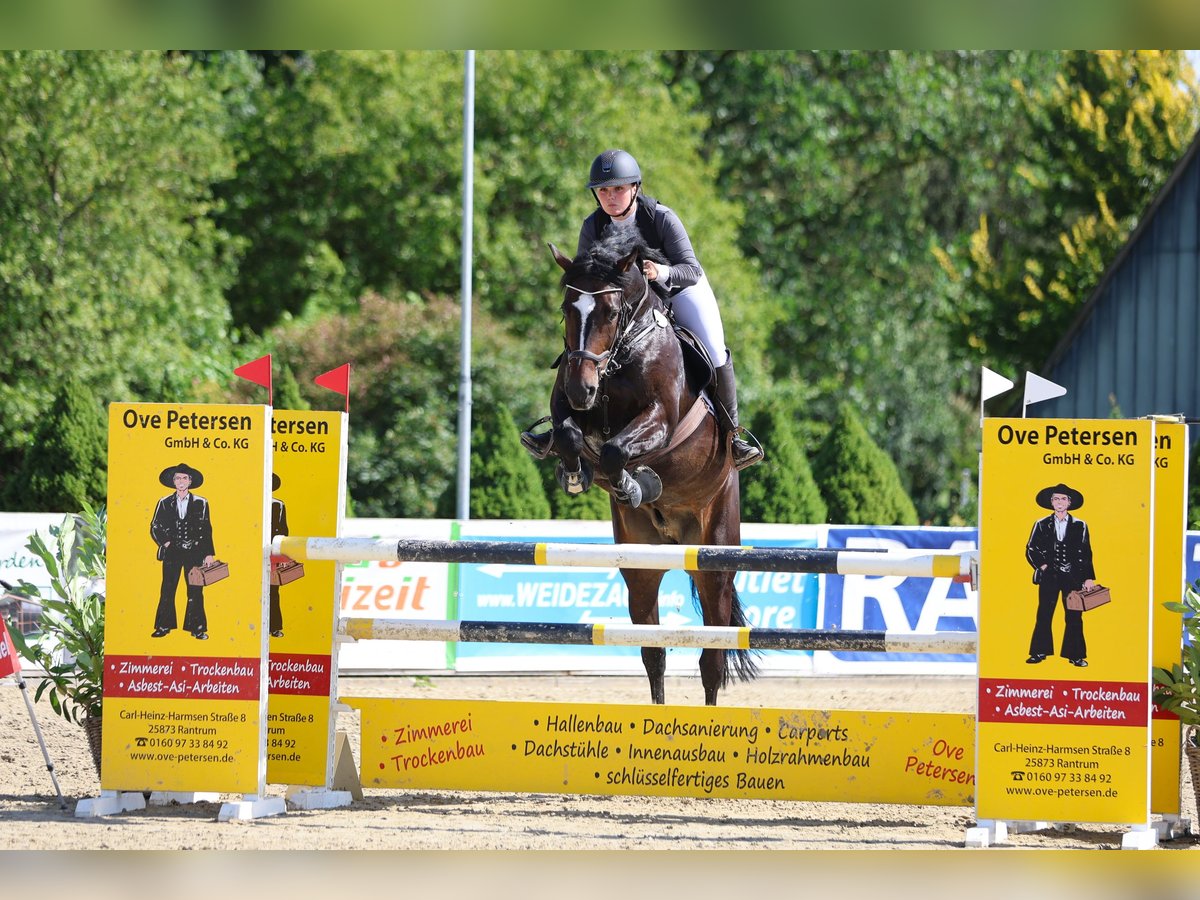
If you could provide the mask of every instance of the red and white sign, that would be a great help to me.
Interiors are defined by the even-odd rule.
[[[0,618],[0,678],[15,674],[20,671],[20,664],[18,655],[4,621]]]

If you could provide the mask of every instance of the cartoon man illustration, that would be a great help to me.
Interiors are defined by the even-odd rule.
[[[1038,605],[1027,664],[1038,664],[1054,652],[1052,623],[1061,598],[1065,617],[1065,623],[1060,655],[1079,668],[1088,666],[1082,610],[1071,610],[1066,607],[1066,595],[1072,591],[1095,586],[1095,575],[1089,529],[1086,523],[1067,512],[1082,507],[1085,497],[1078,491],[1060,483],[1037,492],[1036,501],[1040,507],[1053,510],[1052,514],[1035,522],[1026,547],[1026,559],[1033,568],[1033,583],[1038,584]]]
[[[269,589],[270,604],[269,615],[269,632],[272,637],[283,637],[283,622],[280,601],[280,584],[270,584]],[[273,497],[271,505],[271,538],[289,535],[285,505],[282,500]],[[272,473],[272,492],[277,491],[281,485],[281,480],[277,474]],[[272,565],[276,564],[273,559]]]
[[[151,537],[158,546],[158,558],[162,564],[162,580],[152,638],[162,638],[177,626],[175,596],[181,575],[196,566],[212,562],[214,558],[214,545],[209,505],[206,499],[191,492],[203,483],[204,477],[200,471],[182,463],[164,469],[158,478],[164,486],[174,488],[174,492],[162,498],[155,508],[150,527]],[[203,585],[186,584],[187,601],[183,628],[199,640],[208,640],[207,621],[204,606]]]

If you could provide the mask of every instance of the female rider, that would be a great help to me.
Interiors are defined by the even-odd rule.
[[[739,424],[736,382],[732,358],[725,344],[722,321],[715,296],[698,260],[683,224],[673,210],[641,192],[642,175],[636,159],[624,150],[612,149],[603,152],[592,162],[588,186],[600,206],[583,221],[579,237],[576,258],[614,228],[637,228],[647,245],[663,253],[671,263],[668,267],[646,259],[642,264],[645,276],[664,290],[670,300],[675,319],[694,334],[704,345],[716,369],[716,393],[718,422],[732,435],[732,454],[738,471],[760,461],[764,455],[761,447],[746,442]]]

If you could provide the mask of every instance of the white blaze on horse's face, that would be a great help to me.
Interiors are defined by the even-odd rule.
[[[575,310],[579,318],[579,333],[577,337],[577,348],[586,349],[585,338],[591,315],[595,307],[597,298],[595,294],[579,291],[571,305]]]

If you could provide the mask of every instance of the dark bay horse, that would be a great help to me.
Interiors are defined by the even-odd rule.
[[[667,261],[636,238],[620,236],[600,242],[573,261],[549,245],[564,274],[561,280],[566,343],[551,396],[552,449],[559,457],[557,479],[568,493],[581,493],[593,483],[610,494],[614,540],[618,543],[740,545],[739,476],[731,461],[728,436],[723,433],[703,392],[703,378],[688,378],[681,346],[664,304],[642,273],[641,260]],[[706,626],[743,626],[747,623],[734,585],[734,572],[689,571]],[[701,651],[699,664],[706,704],[715,706],[719,689],[734,676],[744,681],[757,675],[750,651],[707,649]],[[659,624],[658,593],[664,571],[621,569],[629,593],[629,613],[633,624]],[[664,704],[665,648],[643,648],[641,652],[654,703]]]

